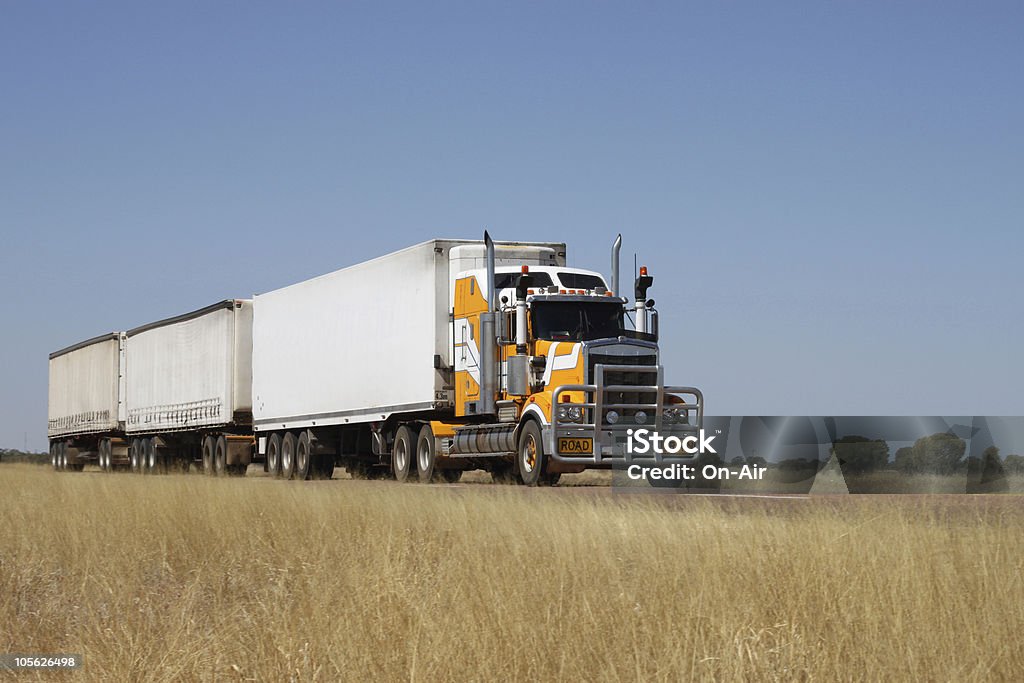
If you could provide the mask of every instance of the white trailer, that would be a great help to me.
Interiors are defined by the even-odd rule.
[[[111,332],[49,354],[48,421],[51,461],[56,469],[81,470],[86,462],[95,459],[100,462],[105,451],[104,440],[121,432],[124,426],[124,333]]]
[[[255,297],[253,335],[253,411],[255,432],[384,421],[394,414],[451,409],[455,402],[448,370],[454,366],[451,312],[455,273],[484,266],[485,252],[481,242],[436,239],[328,274]],[[498,244],[496,265],[518,267],[523,263],[558,266],[565,264],[564,243]]]
[[[242,471],[251,461],[252,304],[250,300],[229,299],[195,311],[135,328],[126,333],[126,360],[125,431],[129,438],[131,467],[135,470],[158,471],[176,464],[187,467],[194,460],[202,461],[205,470],[219,472]]]
[[[456,273],[486,266],[486,249],[480,241],[434,239],[369,261],[254,297],[253,356],[253,423],[260,455],[268,454],[271,469],[277,466],[277,449],[284,447],[283,464],[289,470],[293,450],[297,455],[298,476],[322,476],[333,468],[335,455],[373,455],[387,452],[387,445],[379,442],[387,432],[376,427],[394,419],[439,419],[454,415],[454,337],[451,314]],[[502,243],[497,247],[496,264],[519,269],[522,264],[565,266],[565,243]]]

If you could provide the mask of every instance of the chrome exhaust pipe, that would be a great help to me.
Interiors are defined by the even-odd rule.
[[[615,296],[622,296],[619,285],[620,276],[619,263],[619,253],[621,248],[622,238],[620,232],[616,238],[613,245],[611,255],[611,289]]]

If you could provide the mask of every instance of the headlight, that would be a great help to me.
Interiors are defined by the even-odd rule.
[[[616,424],[619,420],[619,414],[613,410],[608,410],[605,417],[607,423],[612,424]]]
[[[687,410],[680,408],[666,408],[663,412],[663,418],[666,423],[686,423],[688,419]]]
[[[559,421],[568,422],[580,422],[582,419],[582,410],[579,406],[567,405],[560,405],[558,409],[558,417]]]
[[[635,414],[635,422],[638,424],[645,424],[647,420],[647,415],[643,410],[638,410]]]

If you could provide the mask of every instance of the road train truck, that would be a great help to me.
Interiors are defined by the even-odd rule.
[[[561,475],[623,462],[626,430],[640,426],[683,437],[700,431],[704,410],[702,393],[694,387],[665,386],[659,357],[657,313],[646,294],[654,279],[642,268],[634,284],[635,303],[621,296],[618,271],[619,236],[612,250],[612,282],[607,282],[598,272],[566,267],[566,246],[561,243],[494,243],[486,233],[484,242],[436,239],[357,265],[253,298],[252,414],[257,453],[273,476],[301,479],[324,476],[339,462],[360,477],[392,474],[399,481],[457,480],[465,469],[487,469],[495,479],[515,479],[527,485],[554,484]]]
[[[703,396],[695,387],[665,386],[659,357],[657,313],[647,295],[653,279],[642,267],[633,285],[633,304],[620,293],[618,258],[621,236],[613,245],[611,283],[595,271],[567,267],[564,243],[493,242],[486,234],[483,242],[438,239],[246,300],[229,299],[191,313],[92,339],[51,354],[49,395],[51,455],[56,469],[78,470],[92,461],[105,470],[120,468],[156,473],[200,463],[208,474],[244,473],[251,462],[261,462],[271,476],[292,479],[328,478],[339,464],[358,477],[393,476],[400,481],[456,481],[466,469],[486,469],[498,480],[516,480],[529,485],[556,483],[560,475],[624,461],[627,430],[641,427],[681,437],[698,433],[703,423]]]

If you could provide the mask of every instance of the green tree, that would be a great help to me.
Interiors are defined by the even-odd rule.
[[[911,457],[912,463],[912,472],[930,472],[942,474],[948,474],[953,472],[966,451],[966,443],[959,437],[950,433],[937,433],[917,440],[912,447]]]
[[[909,472],[913,471],[913,448],[908,446],[909,447],[902,447],[897,450],[894,457],[894,466],[902,472]]]
[[[843,472],[864,472],[882,468],[888,463],[889,453],[889,447],[886,441],[869,439],[865,437],[856,435],[847,435],[832,444],[831,452],[837,459]]]
[[[1007,472],[1020,473],[1024,473],[1024,456],[1016,454],[1010,454],[1005,457],[1003,463]]]

